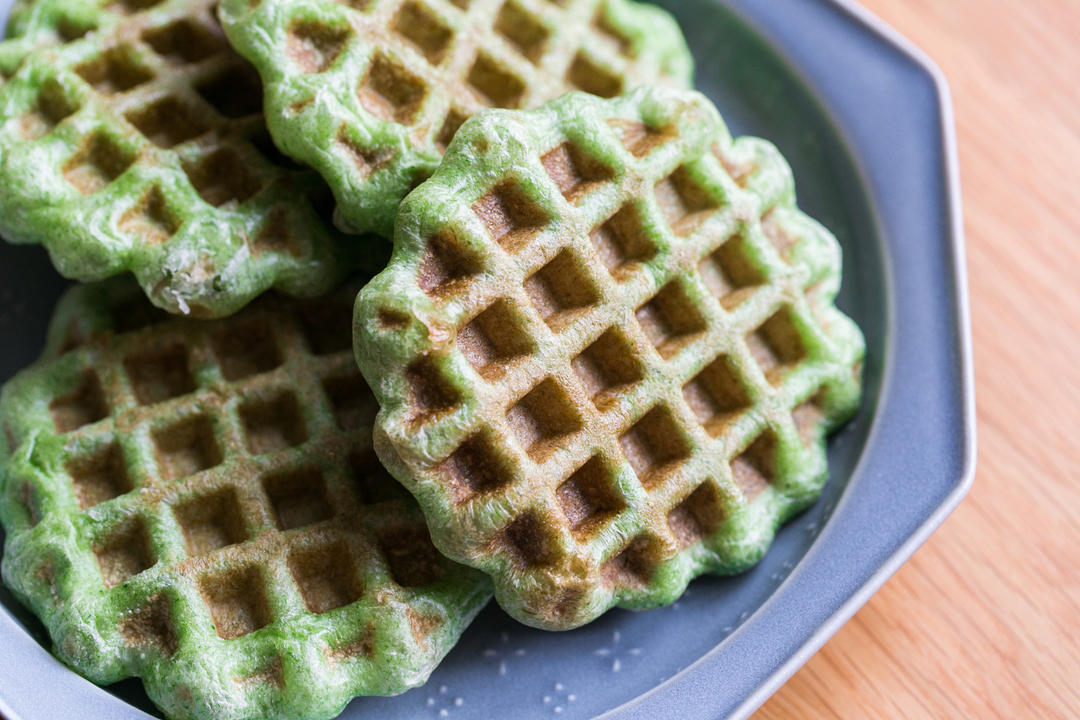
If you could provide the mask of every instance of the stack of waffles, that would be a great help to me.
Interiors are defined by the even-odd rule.
[[[8,241],[44,245],[60,273],[79,282],[60,299],[41,359],[7,382],[0,397],[0,518],[5,530],[3,581],[44,623],[58,658],[96,683],[136,676],[169,718],[331,718],[355,696],[396,694],[424,682],[492,596],[518,621],[554,631],[579,627],[615,606],[642,609],[672,603],[696,575],[740,573],[763,557],[780,525],[816,500],[827,478],[826,437],[858,409],[864,343],[857,327],[835,307],[842,258],[836,238],[797,208],[791,171],[774,146],[754,138],[732,139],[712,103],[691,89],[691,57],[675,21],[660,9],[628,0],[289,0],[25,0],[14,8],[0,55],[0,232]]]

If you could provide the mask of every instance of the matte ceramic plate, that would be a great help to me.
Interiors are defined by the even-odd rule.
[[[830,445],[831,478],[821,501],[782,530],[767,558],[754,570],[736,578],[697,580],[677,604],[651,613],[612,612],[580,631],[547,634],[517,625],[493,606],[484,612],[427,685],[395,698],[358,699],[346,708],[345,718],[562,718],[745,717],[793,673],[901,564],[959,502],[973,478],[974,428],[968,325],[953,127],[947,91],[940,74],[916,49],[846,0],[665,0],[685,29],[696,57],[698,87],[716,101],[736,134],[752,133],[774,141],[793,165],[802,206],[836,233],[844,249],[845,271],[840,306],[862,326],[868,343],[865,403],[859,415]],[[101,690],[64,668],[48,654],[44,629],[6,593],[0,591],[0,711],[13,720],[77,717],[142,718],[155,711],[134,679]],[[0,380],[36,358],[53,304],[63,286],[40,249],[0,245]]]

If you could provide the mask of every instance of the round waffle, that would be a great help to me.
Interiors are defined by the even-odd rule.
[[[380,404],[374,444],[386,467],[420,500],[437,546],[450,557],[483,570],[494,577],[498,602],[515,618],[541,628],[566,629],[588,622],[611,607],[646,608],[672,602],[698,573],[737,573],[761,559],[780,524],[816,499],[828,475],[824,437],[857,410],[864,343],[858,328],[832,304],[840,281],[841,248],[827,230],[796,209],[791,171],[773,145],[750,137],[733,141],[712,104],[695,92],[647,88],[611,101],[575,92],[534,111],[489,111],[476,115],[459,130],[437,172],[406,199],[399,214],[391,263],[358,297],[355,319],[356,357]]]
[[[356,232],[374,231],[389,237],[400,200],[435,168],[461,122],[484,107],[532,107],[574,88],[610,97],[642,84],[662,82],[689,87],[693,62],[677,24],[663,10],[628,0],[373,0],[339,2],[333,0],[223,0],[221,18],[232,44],[258,68],[266,88],[267,124],[281,150],[318,170],[331,186],[338,202],[336,219],[340,227]]]
[[[0,517],[8,534],[3,559],[3,580],[45,623],[61,659],[98,684],[139,675],[153,701],[171,718],[331,718],[354,696],[395,694],[423,682],[491,595],[484,575],[451,562],[435,552],[416,502],[381,468],[370,446],[375,405],[350,353],[350,314],[356,287],[321,301],[296,301],[268,294],[228,320],[208,322],[172,318],[149,305],[132,282],[114,280],[70,290],[54,318],[46,356],[7,384],[0,399]]]
[[[327,292],[363,259],[356,240],[341,236],[330,224],[332,195],[315,173],[300,169],[278,153],[268,136],[261,110],[261,88],[256,72],[229,48],[213,12],[215,0],[120,1],[102,6],[83,0],[38,0],[17,12],[12,28],[23,35],[0,46],[0,58],[25,58],[0,90],[0,231],[9,241],[44,244],[61,274],[84,282],[131,271],[154,303],[173,312],[203,317],[227,315],[272,286],[299,297]]]

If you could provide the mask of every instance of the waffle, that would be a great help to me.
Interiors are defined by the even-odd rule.
[[[835,237],[796,208],[791,170],[772,145],[750,137],[733,141],[712,104],[695,92],[645,88],[615,100],[572,93],[533,111],[489,111],[476,115],[459,130],[438,171],[407,198],[400,212],[391,263],[359,295],[354,323],[357,361],[382,407],[376,421],[375,448],[387,468],[419,499],[439,550],[494,577],[498,602],[515,618],[541,628],[566,629],[588,622],[613,606],[643,609],[673,602],[698,573],[738,573],[761,559],[780,524],[817,498],[828,474],[824,438],[858,407],[863,340],[858,328],[832,305],[839,286],[841,254]]]
[[[356,240],[342,237],[331,225],[332,195],[315,173],[301,170],[278,153],[269,138],[261,112],[261,87],[256,72],[230,49],[212,12],[214,0],[119,1],[101,6],[88,0],[39,0],[18,12],[12,28],[23,35],[0,46],[1,66],[31,50],[0,92],[0,233],[12,242],[44,244],[62,275],[88,282],[130,270],[154,303],[174,313],[205,317],[227,315],[272,286],[297,296],[314,296],[332,289],[362,258]]]
[[[86,0],[17,0],[12,6],[8,15],[5,37],[6,41],[0,43],[0,73],[5,79],[14,74],[23,58],[36,48],[57,45],[76,40],[93,31],[108,31],[134,13],[138,13],[156,4],[145,0],[131,0],[127,2],[93,3]]]
[[[234,47],[258,68],[266,88],[267,123],[282,151],[318,170],[331,186],[338,202],[335,219],[340,227],[355,232],[373,231],[389,237],[400,200],[435,169],[447,144],[464,120],[484,107],[531,108],[575,88],[610,97],[637,85],[660,82],[689,87],[693,62],[677,24],[665,11],[628,0],[363,0],[339,3],[334,0],[223,0],[220,17]]]
[[[482,574],[444,559],[430,543],[422,514],[407,493],[381,468],[370,447],[375,404],[352,359],[349,326],[354,289],[322,301],[296,301],[269,293],[232,318],[209,322],[175,318],[153,308],[127,278],[70,290],[56,313],[44,359],[9,382],[0,399],[7,467],[0,468],[0,515],[7,532],[3,578],[19,599],[43,619],[61,659],[98,684],[139,675],[153,701],[171,718],[330,718],[354,695],[395,694],[424,681],[490,596],[490,583]]]

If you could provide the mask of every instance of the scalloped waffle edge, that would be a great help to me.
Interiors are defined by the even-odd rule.
[[[645,88],[609,101],[578,93],[562,97],[533,112],[490,111],[476,115],[459,130],[437,172],[406,199],[399,214],[391,263],[358,296],[355,319],[356,360],[380,402],[374,446],[386,466],[420,501],[436,544],[447,556],[486,571],[495,581],[497,601],[514,617],[533,626],[564,630],[590,621],[611,607],[646,608],[671,603],[698,574],[743,572],[763,556],[781,523],[816,500],[828,476],[824,438],[858,409],[864,341],[857,327],[833,305],[840,283],[841,249],[831,233],[796,208],[791,170],[772,144],[753,138],[732,140],[712,103],[695,92]]]

